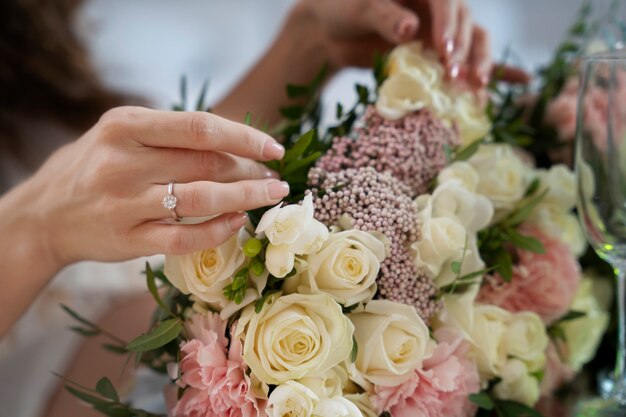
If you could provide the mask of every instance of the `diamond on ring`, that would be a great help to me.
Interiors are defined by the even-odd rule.
[[[173,191],[175,181],[173,180],[169,182],[166,196],[163,199],[161,204],[165,208],[169,210],[171,214],[175,221],[179,221],[183,219],[178,216],[175,209],[177,205],[177,198],[174,196]]]

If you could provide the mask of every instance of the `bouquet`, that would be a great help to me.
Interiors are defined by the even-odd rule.
[[[283,160],[269,165],[290,183],[292,194],[281,205],[250,212],[250,224],[221,246],[182,256],[167,256],[162,270],[146,266],[147,284],[158,305],[150,331],[126,345],[107,345],[110,350],[135,353],[138,361],[169,376],[171,383],[166,392],[171,417],[214,416],[461,417],[497,415],[503,417],[540,416],[533,407],[575,376],[593,356],[608,324],[608,314],[593,294],[594,280],[582,271],[578,258],[586,252],[586,242],[574,213],[576,181],[567,165],[548,165],[527,139],[534,134],[530,112],[539,101],[523,101],[514,90],[494,82],[487,107],[476,94],[446,80],[436,55],[416,42],[399,46],[375,67],[376,91],[357,85],[359,100],[349,112],[337,106],[338,123],[321,133],[316,92],[323,75],[308,86],[287,86],[291,98],[308,98],[307,104],[281,109],[287,120],[279,132],[288,148]],[[104,377],[92,391],[69,383],[67,389],[108,416],[155,416],[122,402],[110,381]],[[68,309],[84,326],[84,335],[96,327]]]

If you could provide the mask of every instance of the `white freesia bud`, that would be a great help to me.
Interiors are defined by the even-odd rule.
[[[522,199],[529,183],[530,170],[509,145],[499,144],[483,144],[479,149],[468,161],[479,174],[479,183],[476,191],[491,200],[496,210],[511,210],[515,204]]]
[[[319,397],[312,391],[303,385],[293,381],[286,381],[275,388],[270,395],[267,404],[266,410],[268,417],[283,417],[287,416],[294,417],[312,417],[315,407],[319,402]]]
[[[437,179],[438,183],[442,184],[446,182],[455,180],[460,182],[462,186],[471,192],[476,193],[480,179],[478,172],[474,168],[471,164],[465,161],[458,161],[449,165],[439,172]]]
[[[329,236],[329,230],[324,224],[315,219],[313,219],[304,231],[291,247],[294,253],[301,255],[306,255],[314,253],[320,250],[320,249]]]
[[[376,291],[376,278],[380,268],[380,264],[386,256],[384,242],[374,234],[357,230],[348,230],[332,233],[318,252],[307,257],[308,267],[305,272],[288,279],[284,288],[286,292],[315,293],[326,293],[332,297],[338,302],[346,306],[371,300]]]
[[[295,255],[291,250],[290,246],[285,244],[278,245],[274,245],[270,243],[267,247],[265,257],[266,257],[265,264],[269,272],[277,278],[284,278],[294,267]]]
[[[381,386],[393,386],[401,384],[409,378],[416,369],[420,367],[426,355],[430,338],[428,329],[413,307],[385,300],[373,300],[364,307],[348,315],[355,327],[354,336],[356,340],[358,349],[356,360],[353,364],[357,374],[352,376],[356,383],[362,384],[359,379]]]
[[[341,396],[337,396],[332,398],[322,398],[315,408],[313,414],[314,417],[363,417],[362,413],[356,405],[347,399]]]
[[[538,178],[540,182],[542,191],[548,189],[547,193],[542,201],[548,203],[556,205],[566,212],[571,210],[576,203],[576,182],[574,173],[565,165],[559,164],[551,167],[548,171],[540,169]]]
[[[542,370],[545,364],[545,353],[548,343],[548,337],[545,326],[539,316],[532,312],[521,312],[513,314],[508,324],[504,338],[508,355],[524,361],[530,373]]]
[[[286,381],[322,375],[347,359],[352,351],[354,326],[343,313],[340,306],[332,298],[325,294],[292,294],[284,296],[273,294],[267,298],[261,311],[256,314],[254,306],[249,306],[243,311],[236,330],[236,336],[243,339],[243,356],[247,364],[259,380],[268,384],[280,384]]]
[[[503,379],[494,387],[493,392],[496,398],[503,400],[507,400],[519,402],[532,408],[539,399],[540,391],[539,381],[534,376],[530,375],[526,365],[521,361],[517,359],[511,359],[504,365],[500,377]]]

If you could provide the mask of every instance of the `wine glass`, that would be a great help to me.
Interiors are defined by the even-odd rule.
[[[587,239],[597,254],[612,266],[617,278],[618,334],[617,358],[614,374],[599,387],[603,398],[580,403],[578,416],[626,416],[626,356],[625,299],[626,251],[626,51],[622,50],[589,55],[581,58],[582,69],[578,97],[576,137],[576,155],[575,159],[578,194],[578,213]]]

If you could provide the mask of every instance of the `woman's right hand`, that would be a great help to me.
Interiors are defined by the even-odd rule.
[[[275,178],[275,174],[257,161],[280,159],[284,152],[283,147],[267,134],[209,113],[156,111],[138,107],[120,107],[107,112],[93,128],[77,141],[58,150],[28,182],[32,199],[28,209],[41,224],[45,246],[51,251],[52,258],[61,266],[82,260],[119,261],[156,253],[180,254],[220,245],[243,226],[247,220],[243,211],[278,203],[289,191],[288,185]],[[176,181],[172,192],[177,198],[176,213],[182,217],[220,216],[195,226],[173,222],[170,211],[161,205],[171,179]]]

